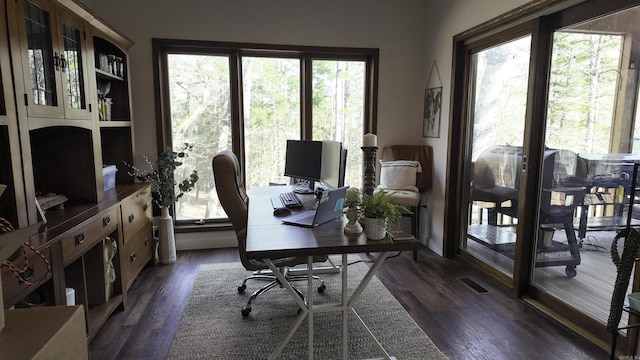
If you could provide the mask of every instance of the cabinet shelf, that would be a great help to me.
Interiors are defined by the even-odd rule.
[[[125,81],[126,80],[122,77],[118,76],[106,71],[99,69],[95,69],[97,75],[100,80],[100,76],[105,77],[112,80],[123,81]]]
[[[113,120],[109,121],[103,121],[99,122],[99,126],[101,127],[110,128],[130,127],[132,126],[131,121],[127,120]]]
[[[88,311],[87,323],[88,325],[88,339],[90,342],[107,319],[123,302],[123,298],[122,294],[118,294],[109,299],[106,303],[95,306],[91,306]]]

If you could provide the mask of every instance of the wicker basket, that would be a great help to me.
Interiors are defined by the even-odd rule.
[[[366,218],[365,216],[364,223],[364,231],[368,239],[373,240],[381,240],[386,237],[387,229],[387,218]]]

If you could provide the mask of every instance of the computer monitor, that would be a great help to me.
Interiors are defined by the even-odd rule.
[[[322,161],[320,182],[325,186],[331,188],[337,188],[341,186],[341,182],[344,183],[344,175],[341,171],[342,157],[342,143],[335,141],[322,141]]]
[[[285,167],[284,175],[296,179],[303,179],[309,181],[309,188],[313,190],[314,182],[321,180],[322,158],[322,141],[287,140]]]
[[[346,152],[343,151],[341,143],[336,141],[319,141],[287,140],[285,167],[284,175],[296,179],[302,179],[308,181],[310,190],[314,190],[315,182],[320,182],[325,186],[333,188],[339,188],[344,182],[344,169],[343,160],[346,159]]]

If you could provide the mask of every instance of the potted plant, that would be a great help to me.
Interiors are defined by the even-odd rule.
[[[371,195],[365,194],[362,200],[362,212],[364,216],[364,230],[367,237],[372,240],[383,240],[388,232],[391,238],[391,227],[393,223],[399,225],[403,212],[412,213],[404,206],[396,204],[390,201],[389,195],[394,194],[381,190]]]
[[[193,170],[189,176],[178,184],[173,177],[176,169],[183,164],[182,159],[188,157],[187,151],[192,150],[193,144],[185,143],[180,150],[175,151],[170,147],[166,147],[165,151],[159,154],[156,164],[156,169],[146,156],[144,158],[150,170],[148,171],[143,171],[129,164],[124,163],[130,168],[129,175],[135,177],[139,182],[152,182],[152,190],[158,195],[153,199],[161,211],[158,227],[159,237],[159,261],[164,264],[174,263],[176,259],[175,239],[173,225],[173,220],[169,212],[169,208],[185,194],[193,189],[199,178],[197,171]],[[177,184],[178,191],[174,188]]]

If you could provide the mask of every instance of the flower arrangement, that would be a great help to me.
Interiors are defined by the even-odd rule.
[[[154,201],[161,208],[168,208],[185,194],[193,189],[199,178],[197,171],[195,169],[186,179],[179,183],[174,180],[174,174],[176,169],[183,164],[180,160],[189,156],[187,151],[191,150],[193,145],[185,142],[179,151],[175,151],[170,147],[166,147],[165,151],[157,157],[157,170],[145,155],[144,158],[151,171],[143,171],[125,162],[125,164],[130,170],[128,174],[135,177],[138,181],[145,182],[151,182],[153,185],[153,191],[157,192],[158,196]],[[174,191],[177,184],[179,192]]]

